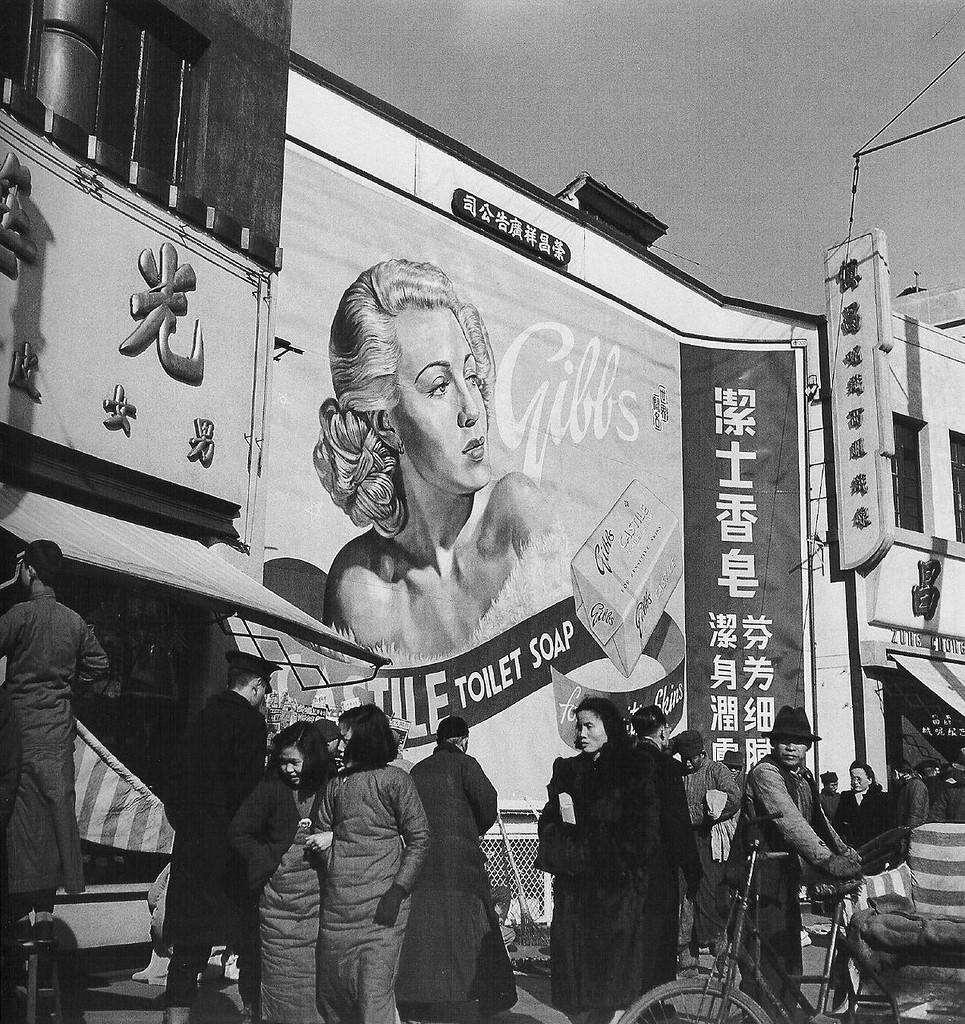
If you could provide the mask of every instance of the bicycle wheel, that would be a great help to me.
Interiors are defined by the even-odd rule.
[[[618,1024],[706,1024],[711,1021],[717,1024],[773,1024],[772,1019],[759,1004],[735,987],[724,997],[720,978],[707,978],[681,979],[666,983],[646,993],[629,1007]]]

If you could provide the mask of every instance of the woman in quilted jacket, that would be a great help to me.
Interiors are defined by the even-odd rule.
[[[330,847],[320,931],[317,982],[318,1007],[326,1024],[395,1024],[397,1017],[394,986],[410,905],[409,896],[429,852],[429,823],[413,781],[406,772],[388,763],[397,757],[397,743],[385,713],[371,703],[344,712],[339,723],[344,743],[344,767],[328,787],[315,820],[321,832],[308,841],[320,849]]]
[[[241,805],[229,829],[229,842],[246,864],[250,888],[260,889],[259,918],[261,969],[261,1017],[266,1024],[322,1024],[316,1005],[316,951],[320,914],[322,856],[307,843],[322,794],[335,769],[321,731],[315,723],[297,722],[281,731],[273,741],[267,776]]]
[[[624,1009],[648,987],[652,924],[648,919],[648,863],[658,840],[659,808],[650,764],[632,753],[625,722],[619,709],[608,698],[585,698],[576,709],[576,757],[556,759],[539,825],[539,865],[554,876],[554,911],[551,929],[552,998],[554,1006],[572,1016],[578,1014],[589,1024],[618,1019]]]

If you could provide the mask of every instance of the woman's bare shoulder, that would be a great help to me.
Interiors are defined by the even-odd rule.
[[[527,541],[547,528],[553,522],[546,495],[534,481],[523,473],[513,472],[503,476],[493,486],[481,526],[483,538],[496,546],[507,546],[511,544],[519,554]]]
[[[366,623],[365,634],[378,631],[384,616],[391,614],[392,588],[381,572],[385,557],[385,540],[373,529],[345,543],[333,561],[327,578],[324,611],[324,618],[327,624],[355,635],[357,639],[362,639],[360,623]]]

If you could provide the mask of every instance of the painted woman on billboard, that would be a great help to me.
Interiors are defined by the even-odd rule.
[[[460,299],[447,275],[435,265],[394,259],[366,269],[343,294],[331,327],[330,356],[335,397],[325,400],[320,409],[321,432],[314,453],[315,468],[326,490],[356,526],[369,528],[343,546],[331,564],[323,614],[328,623],[370,646],[426,654],[467,648],[480,623],[506,585],[531,539],[550,525],[539,488],[524,474],[512,471],[493,482],[489,443],[490,399],[495,383],[495,362],[487,331],[476,308]]]

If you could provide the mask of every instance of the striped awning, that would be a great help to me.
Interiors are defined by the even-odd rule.
[[[74,756],[75,766],[75,807],[81,839],[120,849],[149,853],[171,853],[174,832],[165,815],[163,804],[145,784],[108,751],[82,723],[77,722]]]

